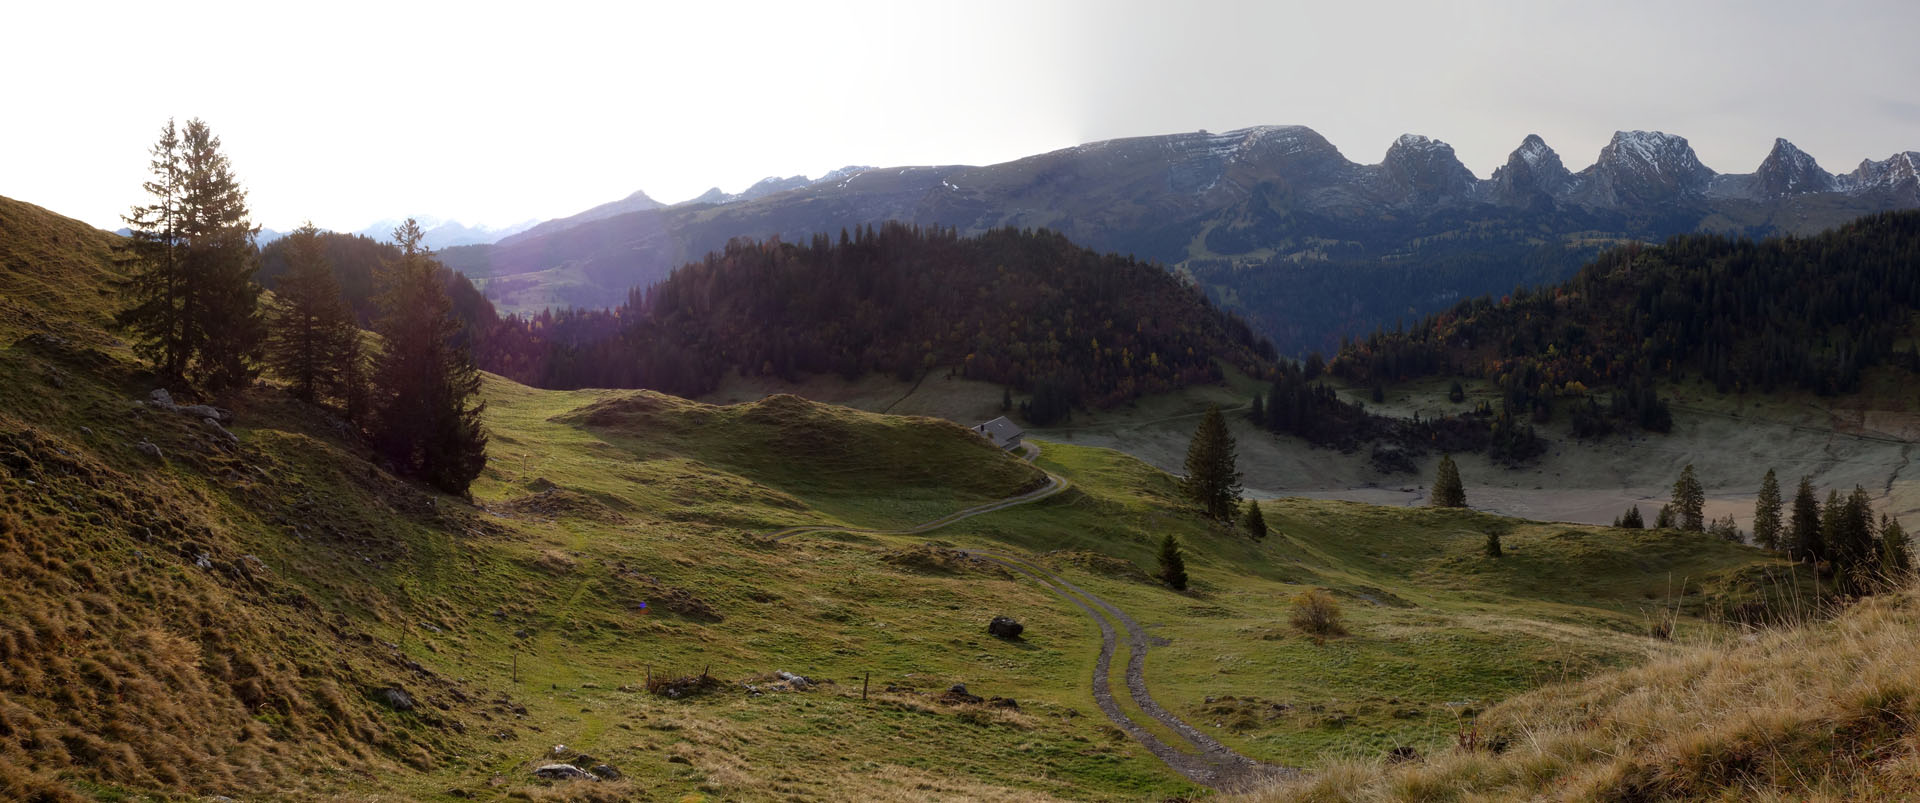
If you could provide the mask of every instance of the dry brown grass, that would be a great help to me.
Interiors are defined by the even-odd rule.
[[[367,686],[391,683],[393,664],[371,638],[341,645],[343,619],[323,619],[303,590],[272,574],[239,534],[250,525],[199,481],[0,412],[0,658],[0,800],[72,800],[76,782],[173,795],[231,795],[261,788],[300,798],[317,768],[380,772],[401,763],[418,768],[432,765],[432,724],[397,722],[370,701]],[[191,436],[189,424],[138,416],[129,427],[159,442],[175,427]],[[238,492],[269,496],[268,489],[252,480],[223,479]],[[192,447],[167,439],[170,460]],[[269,454],[248,454],[249,465],[272,465]],[[210,467],[182,458],[190,477]]]
[[[1347,631],[1343,623],[1340,607],[1330,592],[1324,589],[1314,588],[1296,595],[1291,602],[1293,610],[1290,619],[1291,624],[1303,632],[1316,638],[1323,638],[1347,635]]]
[[[1242,798],[1247,801],[1714,800],[1920,800],[1920,612],[1920,591],[1906,590],[1863,601],[1831,620],[1776,630],[1749,632],[1731,642],[1693,646],[1670,658],[1521,696],[1492,708],[1461,736],[1461,746],[1420,761],[1391,766],[1379,761],[1334,760],[1302,780]]]

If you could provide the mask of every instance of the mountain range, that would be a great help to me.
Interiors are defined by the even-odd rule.
[[[1462,296],[1501,291],[1515,283],[1564,280],[1601,246],[1703,230],[1751,236],[1818,231],[1872,211],[1920,207],[1920,152],[1906,151],[1835,175],[1783,138],[1752,173],[1721,174],[1702,164],[1685,138],[1656,131],[1618,131],[1591,165],[1574,172],[1542,138],[1529,135],[1488,179],[1477,178],[1440,140],[1410,134],[1398,138],[1375,165],[1353,162],[1321,135],[1304,126],[1265,126],[1220,133],[1197,132],[1101,141],[994,165],[847,168],[818,179],[770,178],[735,196],[716,191],[667,207],[641,194],[571,217],[544,223],[488,246],[445,249],[446,262],[475,279],[505,312],[556,306],[608,307],[738,236],[802,240],[809,235],[894,220],[973,233],[997,227],[1046,227],[1095,249],[1118,251],[1183,270],[1273,336],[1284,351],[1326,346],[1332,337],[1440,308]],[[1283,287],[1302,283],[1336,288],[1329,293],[1274,301]],[[1414,274],[1442,262],[1453,266],[1417,282],[1383,278],[1380,269]],[[1340,314],[1301,328],[1291,304]],[[1361,291],[1334,287],[1358,281]]]

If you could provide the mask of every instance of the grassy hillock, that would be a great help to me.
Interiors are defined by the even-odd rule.
[[[1146,679],[1166,708],[1251,757],[1316,767],[1327,750],[1373,756],[1398,745],[1433,753],[1495,702],[1540,686],[1684,650],[1689,639],[1728,633],[1721,614],[1797,582],[1765,554],[1698,536],[1535,524],[1486,516],[1293,500],[1266,505],[1276,535],[1258,543],[1194,516],[1166,474],[1111,450],[1047,444],[1038,466],[1070,480],[1070,491],[920,537],[816,534],[773,544],[759,536],[796,524],[899,527],[1035,487],[1040,473],[949,422],[863,413],[784,397],[720,407],[636,391],[541,391],[492,377],[485,386],[492,455],[469,504],[395,479],[326,415],[265,382],[233,395],[226,428],[139,403],[152,381],[103,327],[113,266],[85,249],[25,267],[17,279],[60,288],[10,323],[21,335],[0,348],[0,630],[0,798],[64,800],[210,796],[288,799],[1161,799],[1202,793],[1104,720],[1088,695],[1100,637],[1096,623],[1028,579],[951,553],[951,545],[985,546],[1048,568],[1126,609],[1157,637]],[[1289,598],[1324,586],[1344,605],[1349,636],[1313,639],[1289,626]],[[1157,539],[1170,531],[1186,543],[1194,590],[1178,594],[1147,580]],[[555,758],[618,767],[621,781],[553,783],[531,773]],[[1020,701],[1017,710],[941,702],[952,683]],[[995,614],[1016,615],[1028,628],[1019,641],[988,637],[984,625]],[[1495,561],[1477,552],[1489,529],[1503,532],[1509,556]],[[778,671],[814,679],[799,690]]]
[[[1314,778],[1244,798],[1250,801],[1657,800],[1898,801],[1920,797],[1919,684],[1911,670],[1920,654],[1912,634],[1920,627],[1920,600],[1912,590],[1869,599],[1833,619],[1694,647],[1647,664],[1531,692],[1489,709],[1456,745],[1420,761],[1391,766],[1379,761],[1346,761],[1328,766]]]
[[[111,247],[119,237],[30,204],[0,196],[0,342],[10,342],[29,332],[74,328],[84,322],[85,333],[99,334],[98,323],[105,320],[115,303],[111,283],[118,273],[112,264]]]

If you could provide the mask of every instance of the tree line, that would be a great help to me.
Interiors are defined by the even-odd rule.
[[[1875,520],[1868,495],[1859,485],[1845,495],[1830,489],[1823,505],[1810,477],[1801,477],[1789,509],[1783,497],[1776,472],[1771,468],[1764,474],[1756,497],[1752,544],[1814,567],[1835,579],[1837,592],[1859,596],[1903,584],[1912,578],[1915,569],[1911,540],[1898,520],[1884,513]],[[1708,521],[1704,515],[1705,492],[1690,463],[1673,483],[1671,499],[1658,510],[1653,527],[1707,533],[1731,542],[1744,543],[1747,539],[1730,514]],[[1637,505],[1613,521],[1614,526],[1639,530],[1647,525]]]
[[[1250,421],[1276,435],[1294,435],[1312,444],[1352,452],[1368,441],[1387,444],[1393,448],[1375,450],[1375,465],[1383,471],[1412,472],[1412,460],[1434,450],[1445,452],[1481,452],[1511,467],[1523,464],[1545,451],[1532,424],[1519,421],[1508,409],[1496,411],[1485,403],[1472,411],[1452,416],[1404,419],[1370,413],[1361,403],[1345,401],[1322,380],[1322,362],[1311,356],[1303,365],[1284,361],[1276,369],[1266,395],[1255,394],[1246,413]]]
[[[1755,241],[1711,234],[1680,235],[1655,248],[1633,244],[1606,252],[1563,284],[1465,301],[1406,330],[1375,332],[1344,344],[1329,369],[1352,382],[1374,384],[1437,374],[1484,377],[1497,383],[1514,409],[1550,416],[1556,405],[1572,405],[1577,429],[1588,435],[1602,435],[1616,423],[1661,431],[1671,418],[1652,391],[1653,383],[1698,376],[1724,392],[1797,388],[1825,395],[1856,391],[1863,369],[1885,363],[1920,370],[1920,353],[1899,347],[1920,300],[1920,211],[1874,214],[1814,237],[1784,237]],[[1614,388],[1603,406],[1596,388]]]
[[[218,395],[243,391],[263,369],[287,382],[291,393],[306,402],[331,405],[397,469],[451,493],[464,494],[484,467],[486,434],[480,422],[479,376],[471,355],[468,329],[456,316],[446,271],[421,244],[421,231],[411,218],[396,231],[392,254],[370,278],[378,287],[369,310],[377,337],[366,337],[327,252],[330,242],[309,223],[276,244],[281,260],[274,299],[266,304],[259,280],[261,257],[245,194],[217,137],[196,118],[179,127],[169,119],[151,150],[146,202],[124,216],[131,234],[118,253],[129,275],[121,287],[127,302],[115,322],[135,340],[137,352],[152,363],[160,384],[178,392]]]
[[[792,381],[808,376],[836,374],[851,379],[878,372],[909,380],[936,369],[1033,393],[1026,416],[1035,424],[1051,423],[1076,407],[1108,407],[1148,394],[1221,379],[1223,363],[1257,376],[1266,375],[1275,352],[1242,321],[1213,308],[1198,290],[1155,264],[1084,249],[1051,231],[1006,228],[963,239],[951,229],[918,227],[892,222],[795,243],[734,239],[723,250],[677,269],[660,284],[632,291],[626,304],[611,310],[567,310],[504,318],[487,338],[480,360],[489,369],[542,388],[643,387],[689,396],[711,392],[729,370]]]

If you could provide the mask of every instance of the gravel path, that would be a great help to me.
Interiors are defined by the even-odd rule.
[[[1168,712],[1153,699],[1144,680],[1144,664],[1150,640],[1143,628],[1133,619],[1103,599],[1027,561],[978,550],[960,550],[968,554],[1024,574],[1075,605],[1096,622],[1103,636],[1091,689],[1097,705],[1116,726],[1173,769],[1198,784],[1224,791],[1243,791],[1275,778],[1296,774],[1298,770],[1254,761],[1236,752]],[[808,533],[841,532],[881,535],[907,535],[924,533],[971,517],[1037,501],[1064,491],[1069,485],[1062,477],[1048,473],[1048,483],[1035,491],[974,507],[911,528],[890,530],[815,525],[790,528],[767,535],[768,540],[780,541]],[[1197,753],[1174,748],[1128,716],[1113,696],[1109,679],[1118,636],[1108,616],[1127,630],[1129,655],[1124,677],[1128,691],[1142,712],[1186,740]],[[1022,444],[1022,456],[1030,462],[1040,454],[1036,444]]]
[[[1097,623],[1102,633],[1102,648],[1095,667],[1092,690],[1097,704],[1112,722],[1170,767],[1196,783],[1223,791],[1246,791],[1278,778],[1297,774],[1298,770],[1258,762],[1239,754],[1165,710],[1152,698],[1144,678],[1144,663],[1150,640],[1139,623],[1105,600],[1045,570],[1014,558],[976,550],[961,551],[1027,575],[1077,606]],[[1124,677],[1129,693],[1142,712],[1186,740],[1199,754],[1174,749],[1127,716],[1113,697],[1109,677],[1117,640],[1116,633],[1108,618],[1100,615],[1094,607],[1105,611],[1128,630],[1129,658]]]

